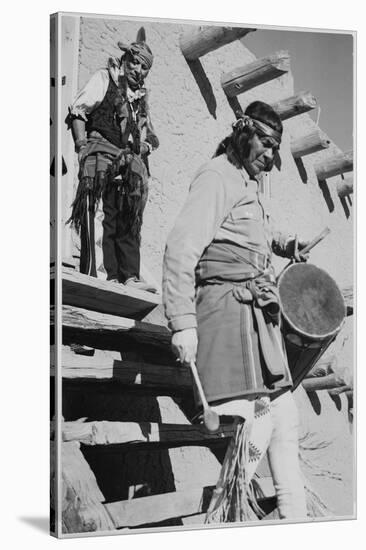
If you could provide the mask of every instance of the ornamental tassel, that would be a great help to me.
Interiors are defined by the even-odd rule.
[[[219,479],[213,494],[205,519],[205,523],[243,522],[257,520],[256,510],[262,515],[263,513],[257,504],[253,488],[247,475],[247,466],[249,458],[249,438],[251,431],[251,423],[245,422],[238,420],[236,424],[235,436],[232,438],[226,453]]]
[[[66,223],[70,223],[73,228],[79,233],[81,225],[87,214],[87,206],[88,202],[87,199],[90,192],[93,187],[93,178],[89,177],[83,177],[80,181],[77,190],[75,198],[71,206],[72,210],[70,218],[68,219]]]

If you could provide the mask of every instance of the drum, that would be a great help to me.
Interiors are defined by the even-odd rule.
[[[294,384],[293,389],[297,387],[338,334],[344,322],[346,315],[346,307],[342,293],[333,279],[322,269],[308,263],[294,263],[284,270],[278,280],[279,299],[282,316],[282,333],[284,338],[288,361]]]

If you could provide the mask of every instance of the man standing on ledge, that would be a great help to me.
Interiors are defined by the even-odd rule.
[[[145,32],[142,27],[138,33],[136,42],[129,45],[118,43],[120,49],[124,52],[121,58],[110,58],[106,69],[98,70],[79,93],[70,109],[70,119],[76,151],[79,159],[79,186],[72,206],[71,223],[81,235],[80,272],[97,277],[100,270],[106,272],[108,281],[122,283],[132,288],[156,292],[155,288],[140,279],[140,246],[142,218],[148,191],[148,155],[160,145],[150,120],[147,91],[143,86],[153,62],[153,55],[145,40]],[[98,258],[96,244],[100,240],[102,245],[103,258]],[[98,235],[100,219],[104,227]]]
[[[279,307],[271,258],[272,252],[285,257],[297,255],[294,237],[272,234],[265,205],[260,195],[257,180],[260,173],[272,170],[275,155],[280,145],[283,128],[279,116],[268,104],[257,101],[252,103],[234,124],[232,133],[220,143],[213,159],[199,169],[191,185],[186,202],[167,241],[164,263],[163,299],[172,337],[172,347],[181,362],[187,365],[195,361],[208,402],[219,415],[241,417],[250,428],[246,435],[249,439],[241,475],[250,502],[250,483],[259,462],[267,448],[281,518],[306,518],[304,485],[298,461],[298,415],[291,391],[292,382],[279,326]],[[230,464],[225,464],[205,521],[241,521],[252,516],[238,513],[233,502],[225,502],[224,493],[229,501],[234,491],[225,490]],[[304,248],[307,243],[299,240],[298,249]],[[198,409],[202,404],[196,394]]]

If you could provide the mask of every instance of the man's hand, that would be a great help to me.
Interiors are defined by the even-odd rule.
[[[83,157],[85,150],[86,146],[83,146],[79,149],[78,154],[78,161],[79,165],[80,165],[83,158]]]
[[[296,237],[290,240],[287,245],[286,250],[286,256],[291,259],[293,259],[297,262],[306,262],[309,258],[309,251],[302,255],[301,251],[310,243],[307,241],[300,239],[296,236]]]
[[[294,253],[294,257],[297,262],[306,262],[309,258],[310,252],[305,252],[307,253],[303,254],[300,252],[308,245],[310,241],[300,240],[298,240],[297,245],[297,251],[295,247]]]
[[[198,338],[197,337],[197,330],[194,328],[189,328],[177,332],[173,334],[171,344],[173,351],[180,361],[186,365],[189,365],[191,361],[195,361],[196,359]]]

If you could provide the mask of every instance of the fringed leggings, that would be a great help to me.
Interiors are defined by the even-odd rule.
[[[252,428],[249,439],[249,450],[250,454],[248,458],[246,475],[248,480],[252,479],[259,463],[265,452],[267,451],[269,463],[277,498],[277,507],[281,519],[306,519],[307,511],[303,476],[299,465],[298,430],[299,421],[297,408],[292,392],[288,391],[269,403],[269,413],[254,420],[255,408],[255,401],[244,399],[231,401],[212,407],[220,415],[240,416],[252,424]],[[262,398],[261,401],[268,400],[270,398]]]

